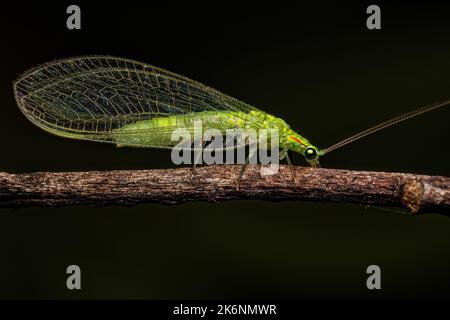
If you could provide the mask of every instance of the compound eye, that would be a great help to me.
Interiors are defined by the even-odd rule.
[[[316,158],[317,154],[316,150],[312,148],[311,149],[310,147],[305,150],[304,155],[307,160],[314,160]]]

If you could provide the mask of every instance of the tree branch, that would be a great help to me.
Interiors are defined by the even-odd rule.
[[[0,173],[0,207],[52,206],[75,205],[101,206],[116,205],[130,206],[135,204],[151,202],[165,204],[174,204],[189,201],[208,201],[217,202],[235,199],[259,199],[276,201],[287,200],[306,200],[354,203],[381,206],[389,206],[406,208],[413,213],[436,212],[450,216],[450,178],[441,176],[432,176],[397,173],[339,170],[333,169],[320,169],[305,167],[295,167],[297,186],[293,183],[291,172],[287,166],[282,165],[278,174],[266,175],[270,168],[256,165],[249,165],[242,180],[240,190],[236,190],[236,183],[240,168],[238,165],[216,165],[197,167],[193,176],[191,168],[162,169],[135,171],[102,171],[55,173],[45,172],[40,173],[18,174]]]

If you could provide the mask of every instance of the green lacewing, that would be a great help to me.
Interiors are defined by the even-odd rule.
[[[21,111],[33,124],[50,133],[68,138],[111,143],[121,146],[128,146],[152,148],[173,148],[176,142],[170,140],[172,131],[178,128],[192,128],[195,119],[201,119],[203,126],[224,130],[237,128],[246,129],[276,129],[279,133],[280,160],[285,158],[291,164],[288,155],[289,150],[302,155],[311,166],[319,167],[319,157],[370,134],[405,120],[449,104],[450,100],[431,105],[406,113],[365,130],[324,149],[320,149],[310,143],[308,139],[296,132],[283,120],[193,80],[157,67],[128,59],[108,56],[86,56],[50,62],[25,72],[14,84],[14,90],[17,103]]]

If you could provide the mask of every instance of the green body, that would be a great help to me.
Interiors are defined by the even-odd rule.
[[[227,130],[240,129],[244,130],[253,129],[258,133],[260,129],[274,129],[278,130],[279,134],[280,160],[286,156],[288,150],[303,154],[306,148],[312,146],[308,140],[292,130],[288,124],[283,120],[263,112],[257,111],[251,111],[247,113],[239,112],[232,112],[206,111],[197,113],[157,118],[149,120],[138,121],[134,123],[120,128],[113,132],[113,136],[118,146],[163,146],[172,147],[176,145],[179,141],[171,141],[171,127],[184,128],[189,132],[193,132],[195,121],[201,120],[202,126],[207,129],[212,128],[219,129],[224,136]],[[126,132],[151,132],[151,134],[126,134]]]

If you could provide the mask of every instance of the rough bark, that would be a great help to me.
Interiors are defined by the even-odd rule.
[[[413,214],[428,212],[442,213],[450,216],[450,178],[441,176],[431,176],[402,173],[356,171],[302,167],[294,167],[297,184],[293,184],[292,175],[288,166],[281,166],[278,174],[264,175],[271,172],[269,168],[256,165],[248,165],[239,190],[235,189],[240,166],[234,165],[196,167],[194,174],[191,168],[166,169],[133,171],[111,171],[65,172],[61,173],[47,172],[15,174],[0,173],[0,207],[52,206],[75,205],[101,206],[116,205],[130,206],[141,203],[175,204],[188,201],[207,201],[218,202],[235,199],[258,199],[275,201],[294,200],[329,201],[407,208]]]

